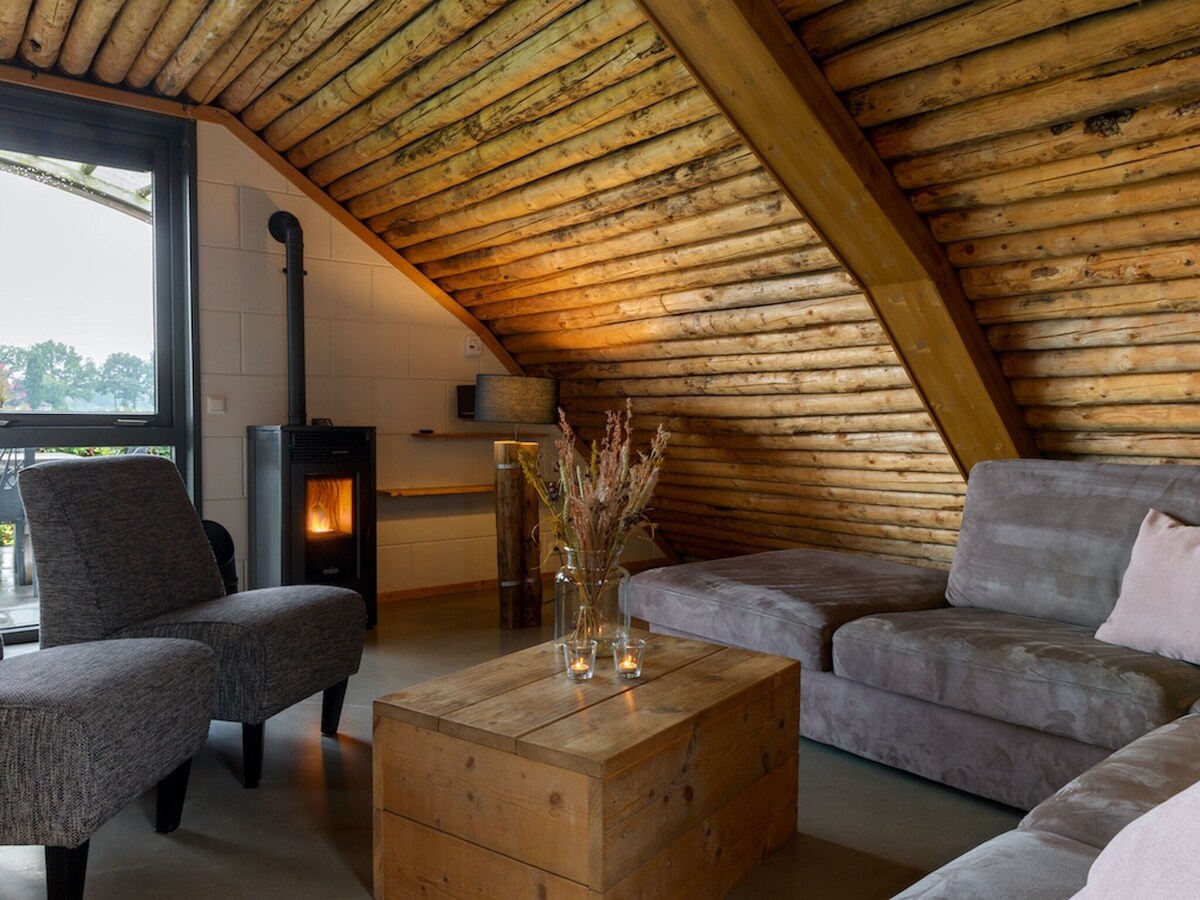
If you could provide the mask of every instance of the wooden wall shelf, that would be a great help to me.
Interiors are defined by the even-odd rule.
[[[468,485],[392,488],[379,488],[377,492],[393,497],[441,496],[492,493],[496,490],[494,484],[486,484],[482,485]]]
[[[511,432],[414,432],[410,436],[421,439],[453,439],[468,440],[472,439],[487,440],[512,440]],[[546,433],[525,433],[520,435],[518,439],[537,439],[550,436]]]

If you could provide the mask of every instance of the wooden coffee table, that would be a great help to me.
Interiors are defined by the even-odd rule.
[[[722,897],[796,828],[799,664],[786,658],[653,634],[640,681],[620,680],[607,659],[590,682],[570,682],[550,642],[377,699],[374,705],[374,874],[376,900],[418,897],[451,898],[610,900],[617,898]]]

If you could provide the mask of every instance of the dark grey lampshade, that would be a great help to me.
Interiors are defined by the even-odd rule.
[[[500,375],[476,375],[475,420],[479,421],[518,424],[550,424],[557,421],[558,394],[557,379],[526,376]]]

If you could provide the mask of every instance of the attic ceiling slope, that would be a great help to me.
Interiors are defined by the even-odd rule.
[[[54,66],[45,48],[70,45],[80,77],[224,109],[304,175],[478,320],[525,371],[562,378],[564,407],[586,437],[599,433],[605,412],[633,399],[637,427],[646,436],[661,419],[673,432],[671,453],[656,496],[658,535],[683,556],[709,557],[796,545],[835,548],[936,565],[948,564],[957,535],[964,485],[958,468],[857,282],[632,0],[248,0],[80,3],[72,18],[40,15],[54,5],[37,0],[18,24],[0,14],[0,56],[28,67]],[[830,7],[812,0],[794,0],[795,11]]]

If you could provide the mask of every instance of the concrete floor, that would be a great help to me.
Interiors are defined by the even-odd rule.
[[[371,896],[371,700],[380,695],[550,638],[550,628],[504,631],[497,628],[496,598],[486,592],[384,604],[378,629],[369,633],[361,672],[351,680],[338,739],[319,735],[320,697],[296,706],[268,721],[263,781],[257,791],[240,788],[240,727],[215,722],[208,743],[195,759],[182,828],[168,836],[153,833],[153,794],[149,792],[101,828],[92,839],[87,888],[87,900],[276,900],[360,900]],[[887,898],[938,865],[1017,823],[1019,812],[891,770],[812,742],[801,741],[799,832],[730,894],[736,900],[867,900]],[[0,896],[6,900],[41,900],[45,897],[42,848],[4,847],[0,849]]]

